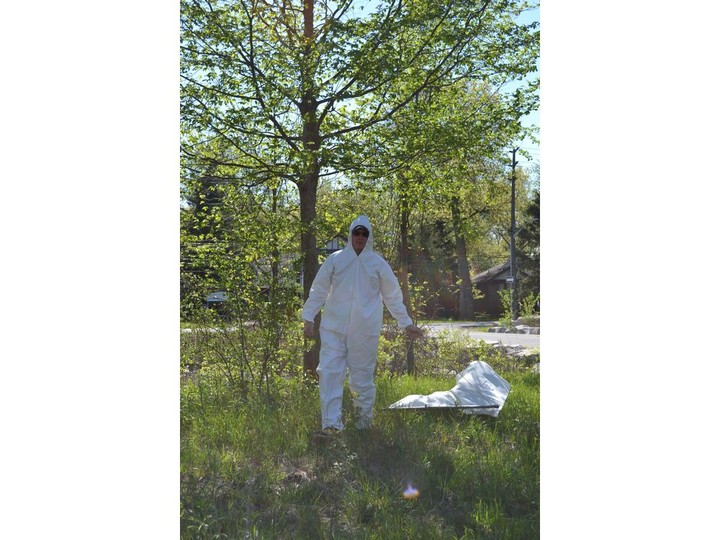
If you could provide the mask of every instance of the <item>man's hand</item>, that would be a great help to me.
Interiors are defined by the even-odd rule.
[[[416,326],[411,324],[405,328],[405,332],[407,336],[414,339],[422,337],[424,333],[423,330]]]
[[[313,338],[315,333],[314,328],[314,322],[310,321],[304,321],[304,335],[309,338]]]

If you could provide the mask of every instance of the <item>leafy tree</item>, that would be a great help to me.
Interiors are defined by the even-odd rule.
[[[475,235],[474,218],[498,205],[498,191],[494,185],[498,158],[521,131],[519,120],[525,109],[517,110],[514,96],[498,96],[486,86],[462,81],[451,86],[428,90],[422,94],[382,130],[374,130],[381,135],[382,144],[376,155],[379,171],[385,165],[388,174],[382,185],[396,195],[396,212],[399,217],[399,278],[408,303],[410,255],[409,235],[411,227],[411,214],[431,205],[439,207],[438,222],[447,222],[453,237],[455,256],[452,267],[456,276],[454,289],[458,295],[458,309],[460,318],[473,319],[474,309],[467,240]]]
[[[241,168],[217,159],[204,161],[191,159],[186,156],[182,163],[184,205],[181,209],[181,275],[194,274],[196,283],[204,289],[204,294],[212,290],[233,290],[240,299],[249,289],[246,284],[250,283],[270,299],[280,289],[281,265],[288,266],[287,254],[293,252],[297,228],[297,208],[296,199],[283,182],[258,181]],[[215,156],[222,155],[222,141],[212,141],[194,151]],[[298,282],[296,274],[291,281]]]
[[[180,237],[181,247],[180,273],[181,279],[181,317],[189,321],[202,305],[208,292],[219,289],[217,283],[220,278],[210,253],[214,250],[226,248],[219,243],[223,228],[222,209],[225,197],[223,178],[217,175],[218,167],[211,165],[193,179],[186,178],[182,186],[182,204],[180,217],[181,233]]]
[[[195,161],[236,166],[258,181],[290,181],[297,187],[301,224],[300,234],[305,296],[318,269],[316,246],[317,189],[322,176],[360,168],[371,149],[358,144],[358,134],[387,122],[426,89],[464,79],[482,79],[496,86],[520,78],[533,69],[537,50],[537,34],[514,21],[514,16],[528,4],[516,1],[434,0],[380,0],[374,12],[367,14],[353,0],[181,0],[181,102],[183,153]],[[218,156],[196,153],[195,145],[220,138],[231,152]],[[307,356],[305,368],[312,369],[317,357]],[[525,99],[523,91],[516,92],[518,104]]]

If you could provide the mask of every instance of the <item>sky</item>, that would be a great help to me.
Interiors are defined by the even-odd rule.
[[[517,154],[516,158],[519,165],[527,170],[534,176],[534,167],[540,165],[540,145],[537,141],[530,138],[526,138],[518,142],[517,147],[521,149],[528,156]],[[540,110],[536,110],[525,116],[521,121],[524,127],[535,127],[540,128]],[[527,11],[517,20],[525,25],[534,22],[540,22],[540,9],[536,8]],[[538,64],[538,72],[532,77],[540,77]],[[534,136],[539,139],[542,135],[538,133]],[[540,28],[541,33],[543,28]]]
[[[538,143],[530,138],[526,138],[517,142],[517,146],[527,155],[516,154],[516,158],[519,166],[523,167],[533,176],[535,176],[535,166],[539,166],[540,160],[540,148]],[[519,23],[526,24],[540,21],[540,8],[527,9],[518,19]],[[521,122],[525,127],[540,127],[540,111],[534,111],[522,119]],[[371,0],[365,5],[365,10],[368,11],[374,8],[376,4],[375,0]],[[516,86],[514,85],[508,85],[508,91]],[[509,148],[508,155],[510,159],[511,153]],[[537,72],[533,77],[540,75]],[[535,137],[539,137],[538,133]]]
[[[716,69],[718,3],[691,0],[678,7],[649,0],[589,2],[546,0],[542,1],[542,272],[541,531],[547,538],[701,538],[716,530],[714,487],[720,483],[720,444],[712,434],[717,422],[717,364],[714,325],[720,300],[714,263],[719,177],[709,156],[719,147]],[[178,50],[177,1],[129,0],[123,3],[40,0],[6,5],[0,51],[5,83],[0,87],[3,124],[3,330],[3,390],[0,394],[4,444],[1,453],[6,536],[50,537],[71,529],[75,538],[96,538],[99,530],[111,538],[177,538],[179,446],[178,375]]]

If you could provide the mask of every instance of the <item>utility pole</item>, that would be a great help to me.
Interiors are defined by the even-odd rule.
[[[517,289],[517,272],[516,261],[515,238],[516,231],[515,208],[515,191],[516,180],[515,169],[517,164],[516,157],[516,153],[520,148],[512,148],[512,155],[511,193],[511,216],[510,239],[510,269],[512,284],[511,317],[513,320],[517,319],[518,308]]]

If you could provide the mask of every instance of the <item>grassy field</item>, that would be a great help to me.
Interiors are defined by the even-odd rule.
[[[525,371],[499,372],[513,387],[499,418],[464,415],[456,411],[387,411],[384,407],[409,394],[447,390],[455,384],[454,377],[379,376],[375,427],[362,433],[351,428],[350,398],[346,387],[346,430],[329,441],[313,437],[320,425],[317,386],[297,380],[278,381],[270,397],[241,398],[226,386],[222,378],[209,374],[184,381],[181,398],[181,529],[183,538],[335,538],[384,539],[493,538],[526,539],[539,537],[539,375]],[[420,493],[414,500],[402,497],[409,484]]]

